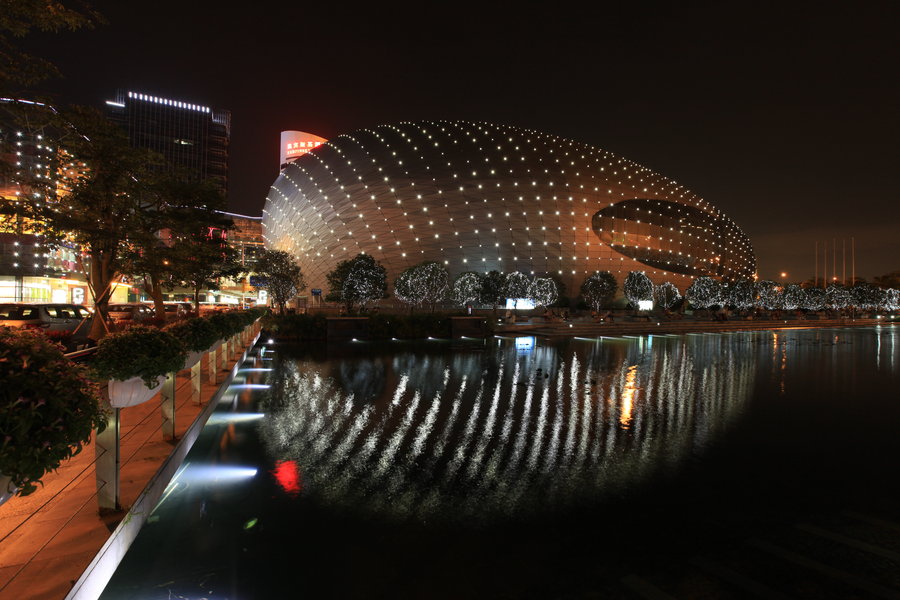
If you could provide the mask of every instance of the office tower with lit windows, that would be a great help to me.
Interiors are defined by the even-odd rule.
[[[106,100],[106,109],[110,118],[121,125],[128,135],[132,146],[150,149],[161,154],[172,169],[182,171],[192,180],[213,180],[218,184],[223,194],[227,191],[227,172],[230,131],[230,112],[186,101],[166,98],[134,91],[118,90],[114,100]]]

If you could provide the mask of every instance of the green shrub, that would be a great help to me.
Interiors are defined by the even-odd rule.
[[[232,335],[231,328],[231,320],[226,315],[226,313],[218,312],[206,317],[206,318],[210,324],[212,324],[217,333],[218,339],[224,339],[229,337]]]
[[[165,327],[163,330],[169,333],[182,342],[186,349],[191,352],[203,352],[212,346],[219,338],[218,331],[207,319],[195,317],[173,323]]]
[[[61,462],[77,454],[90,439],[92,429],[103,430],[106,420],[100,407],[97,386],[87,377],[87,369],[65,358],[60,348],[36,332],[0,328],[0,408],[0,473],[9,476],[21,495],[27,495],[35,491],[45,474],[58,468]]]
[[[157,378],[182,369],[186,356],[184,344],[169,333],[155,328],[138,325],[130,328],[126,331],[109,335],[101,340],[90,366],[101,380],[115,379],[124,381],[133,377],[141,377],[148,388],[155,388]]]

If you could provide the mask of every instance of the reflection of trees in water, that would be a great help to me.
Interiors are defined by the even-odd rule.
[[[398,350],[388,361],[365,356],[339,359],[339,384],[318,375],[307,363],[284,361],[280,366],[271,409],[261,425],[264,441],[274,459],[295,459],[304,471],[305,491],[328,501],[386,514],[429,517],[539,511],[620,492],[661,470],[676,467],[690,452],[704,449],[708,439],[727,424],[752,392],[756,353],[748,350],[744,334],[570,342],[557,345],[539,345],[524,353],[506,340],[482,353],[421,353]],[[371,403],[353,400],[377,392]],[[373,373],[383,384],[366,381],[366,373]]]

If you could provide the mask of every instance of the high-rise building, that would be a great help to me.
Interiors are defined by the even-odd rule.
[[[212,180],[218,183],[223,194],[227,191],[227,171],[230,131],[230,112],[186,101],[170,99],[138,92],[118,90],[114,100],[106,100],[107,115],[126,130],[132,146],[150,149],[164,156],[170,168],[182,171],[192,180]]]
[[[0,302],[31,302],[84,303],[87,296],[87,287],[81,272],[83,265],[80,248],[67,241],[49,245],[42,233],[42,224],[25,215],[25,205],[56,202],[65,196],[72,179],[85,167],[57,145],[58,132],[47,126],[47,115],[55,110],[51,107],[31,100],[0,98]]]

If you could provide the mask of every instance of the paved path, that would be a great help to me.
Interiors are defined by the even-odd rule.
[[[175,443],[163,441],[160,399],[158,395],[146,403],[121,411],[121,471],[120,494],[123,511],[103,516],[98,511],[94,465],[95,449],[91,443],[56,471],[44,477],[44,485],[30,496],[13,498],[0,507],[0,600],[61,600],[69,591],[155,473],[173,450]],[[220,386],[209,383],[204,371],[201,392],[202,405],[191,402],[190,370],[179,372],[176,381],[176,436],[180,439]],[[228,361],[227,371],[233,366],[239,353]],[[226,373],[220,370],[217,380],[221,381]],[[202,363],[205,371],[206,355]]]

